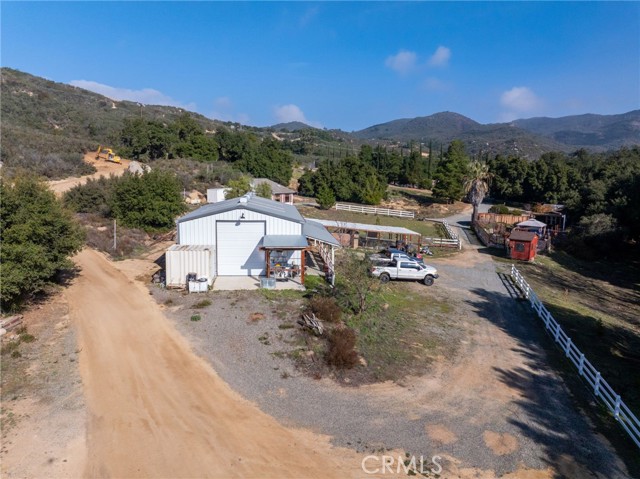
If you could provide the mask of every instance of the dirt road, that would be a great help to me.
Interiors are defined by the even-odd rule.
[[[331,477],[345,477],[360,469],[360,460],[353,452],[330,447],[328,439],[305,431],[287,429],[230,389],[205,361],[193,354],[188,344],[173,328],[144,288],[128,279],[99,253],[85,248],[74,260],[83,270],[67,292],[71,316],[77,329],[80,353],[80,366],[88,407],[88,462],[85,475],[92,477]]]
[[[88,152],[84,157],[85,162],[94,166],[98,171],[90,175],[86,175],[79,177],[72,177],[48,182],[50,188],[57,196],[61,196],[63,193],[77,185],[84,184],[90,178],[96,179],[102,176],[108,176],[112,175],[120,176],[129,168],[130,160],[123,159],[121,164],[99,160],[95,160],[95,152]]]

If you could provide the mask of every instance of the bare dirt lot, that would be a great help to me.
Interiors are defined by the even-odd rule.
[[[79,337],[80,367],[88,404],[88,438],[89,460],[85,474],[94,477],[343,477],[345,470],[359,466],[359,461],[344,462],[350,451],[332,449],[325,438],[307,432],[285,428],[229,388],[205,361],[193,354],[188,344],[175,331],[143,288],[129,280],[100,254],[86,249],[75,258],[83,272],[67,293]]]
[[[411,282],[396,286],[414,289],[438,302],[447,299],[456,303],[456,311],[449,317],[466,336],[457,353],[444,353],[419,377],[406,377],[397,383],[388,382],[354,388],[332,378],[314,379],[301,372],[283,352],[292,346],[289,326],[296,311],[285,314],[279,309],[277,297],[265,298],[258,292],[209,293],[210,306],[192,309],[204,296],[189,295],[152,288],[152,292],[176,326],[190,341],[200,355],[208,359],[222,378],[243,396],[255,401],[261,409],[287,425],[309,428],[332,437],[333,444],[367,454],[382,450],[399,450],[427,456],[437,454],[445,458],[445,477],[515,477],[628,478],[625,468],[605,441],[592,432],[592,426],[574,408],[564,383],[547,365],[544,336],[526,305],[510,297],[496,272],[492,258],[470,249],[458,257],[439,260],[438,268],[442,276],[432,289]],[[202,318],[198,321],[189,320],[195,312]],[[259,313],[264,317],[258,321],[251,320]],[[422,319],[429,322],[428,309]]]
[[[279,309],[277,300],[255,292],[207,293],[214,304],[197,309],[201,321],[191,321],[193,303],[206,297],[151,288],[156,300],[151,297],[147,282],[160,248],[146,260],[129,260],[113,263],[95,251],[85,250],[75,258],[81,270],[65,294],[71,310],[66,318],[64,300],[50,314],[63,319],[60,330],[71,320],[77,331],[78,346],[57,356],[70,353],[63,382],[51,369],[44,374],[53,389],[71,388],[41,411],[18,396],[14,414],[24,414],[3,440],[3,474],[9,477],[75,477],[79,474],[92,477],[369,477],[360,466],[367,454],[440,455],[445,478],[623,478],[630,477],[617,457],[573,406],[562,380],[548,367],[542,334],[526,306],[509,297],[491,259],[470,248],[458,257],[435,260],[442,276],[433,288],[411,283],[398,284],[439,301],[453,299],[457,307],[451,318],[465,334],[456,354],[442,353],[422,375],[368,386],[346,387],[327,377],[317,381],[297,371],[292,361],[281,354],[287,338],[280,326],[296,314]],[[78,397],[78,358],[86,400]],[[63,338],[76,338],[63,333],[46,344],[68,344]],[[257,311],[264,315],[260,320],[250,320]],[[39,362],[58,364],[53,357]],[[42,457],[34,467],[32,457]]]
[[[81,477],[87,453],[85,435],[85,401],[78,366],[78,352],[75,332],[71,324],[66,302],[62,291],[52,293],[46,300],[34,305],[23,314],[28,333],[35,338],[32,342],[21,342],[16,350],[18,354],[3,354],[2,359],[2,421],[1,476],[8,478],[26,478]]]
[[[84,159],[85,162],[92,165],[97,169],[96,173],[79,177],[72,177],[48,182],[50,188],[57,196],[61,196],[65,192],[75,186],[83,184],[90,178],[96,179],[102,176],[121,175],[129,168],[130,161],[123,158],[121,164],[95,159],[95,152],[90,152],[85,154]]]

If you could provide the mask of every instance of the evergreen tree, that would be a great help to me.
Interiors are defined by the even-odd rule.
[[[127,174],[117,181],[112,194],[110,206],[114,217],[121,221],[125,226],[142,229],[146,231],[160,231],[174,228],[176,217],[184,212],[186,208],[182,197],[181,184],[173,173],[156,170],[142,174]]]
[[[436,183],[433,189],[433,195],[437,198],[443,199],[449,202],[460,201],[464,195],[464,178],[468,171],[469,164],[469,160],[465,152],[464,144],[459,140],[454,140],[450,145],[446,154],[442,161],[439,162],[434,177]]]
[[[319,186],[317,195],[316,200],[321,208],[326,210],[331,208],[336,202],[336,198],[333,192],[329,186],[325,183],[321,183]]]
[[[0,251],[0,298],[2,309],[7,310],[18,306],[21,301],[33,294],[43,291],[47,285],[53,282],[60,271],[74,266],[69,258],[82,248],[84,241],[84,232],[47,186],[33,177],[18,177],[10,184],[5,184],[0,178],[0,227],[2,247]]]

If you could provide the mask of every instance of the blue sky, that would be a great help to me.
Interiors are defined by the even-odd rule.
[[[484,124],[538,116],[561,116],[586,113],[615,114],[640,108],[640,2],[355,2],[351,3],[261,2],[103,2],[1,2],[1,65],[93,90],[113,98],[181,106],[213,118],[259,126],[297,119],[320,127],[356,130],[395,119],[429,115],[441,111],[455,111]]]

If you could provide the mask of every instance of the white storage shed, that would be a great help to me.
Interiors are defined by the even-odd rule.
[[[215,203],[226,200],[225,196],[226,192],[230,190],[230,188],[208,188],[207,191],[207,203]]]

